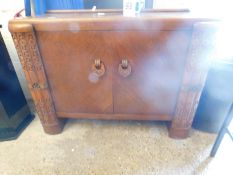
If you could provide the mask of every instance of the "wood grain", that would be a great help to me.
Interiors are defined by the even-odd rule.
[[[95,113],[113,113],[112,84],[112,54],[109,48],[109,43],[108,39],[110,35],[109,33],[91,32],[81,32],[73,33],[68,31],[66,32],[37,32],[38,43],[43,59],[44,65],[49,81],[51,89],[51,93],[54,100],[55,107],[58,112],[75,112],[86,113],[90,112]],[[93,72],[93,64],[95,63],[95,59],[100,59],[103,63],[106,69],[104,75],[100,77]]]
[[[113,70],[114,80],[113,78],[114,112],[117,113],[123,113],[128,114],[132,113],[137,114],[137,113],[146,114],[161,114],[172,115],[175,109],[175,106],[185,62],[187,49],[190,38],[190,32],[186,31],[178,31],[174,32],[170,31],[125,31],[123,32],[112,32],[112,42],[114,66]],[[131,74],[126,77],[122,77],[119,73],[117,68],[122,59],[127,59],[132,70]]]
[[[57,118],[55,112],[52,99],[50,95],[50,92],[47,85],[47,80],[45,75],[38,48],[35,35],[33,28],[30,24],[25,25],[19,29],[20,32],[13,32],[12,34],[13,40],[15,45],[25,74],[32,97],[34,101],[35,105],[37,111],[42,124],[45,131],[50,134],[56,134],[62,132],[63,120]],[[33,83],[43,84],[45,88],[32,88]],[[25,26],[26,30],[22,30]],[[27,29],[33,29],[30,31]],[[27,31],[23,33],[22,31]]]
[[[188,136],[196,110],[206,78],[208,72],[209,64],[211,63],[211,59],[214,58],[214,54],[216,41],[215,40],[217,29],[216,24],[212,22],[203,22],[201,23],[196,23],[194,26],[191,43],[189,49],[187,57],[186,64],[180,91],[174,116],[170,126],[170,137],[176,137],[185,138]]]
[[[172,118],[172,116],[167,115],[145,114],[116,114],[118,113],[112,114],[105,114],[87,113],[75,113],[61,112],[57,112],[58,117],[63,118],[71,118],[94,119],[98,119],[115,120],[151,120],[156,121],[154,120],[161,121],[170,121]]]
[[[98,17],[93,14],[74,15],[70,14],[54,18],[33,18],[13,20],[9,22],[9,28],[12,33],[17,50],[40,118],[46,132],[51,134],[61,132],[62,118],[90,118],[109,119],[158,120],[169,121],[169,136],[175,138],[187,138],[205,81],[208,68],[208,61],[212,56],[215,29],[209,19],[193,17],[186,13],[170,14],[152,14],[148,14],[133,18],[129,18],[118,15],[108,15],[104,17]],[[131,69],[129,75],[119,73],[119,66],[126,58]],[[97,59],[101,59],[102,67],[98,76],[98,72],[94,67]]]

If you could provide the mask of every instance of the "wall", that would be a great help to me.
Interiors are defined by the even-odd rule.
[[[13,64],[15,69],[22,88],[24,93],[27,100],[30,100],[31,98],[30,94],[28,90],[26,82],[18,56],[15,48],[13,42],[11,35],[8,30],[8,21],[13,18],[15,14],[19,11],[24,8],[24,0],[0,0],[0,24],[1,24],[3,28],[1,29],[0,30],[7,48]]]

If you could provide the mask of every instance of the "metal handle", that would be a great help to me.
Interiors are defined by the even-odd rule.
[[[94,62],[93,66],[92,67],[92,71],[99,77],[103,76],[105,72],[105,67],[103,62],[99,59],[95,59]]]
[[[121,63],[122,70],[123,69],[127,69],[128,67],[128,61],[129,60],[123,59]]]
[[[130,75],[131,73],[131,68],[130,64],[129,64],[127,59],[123,59],[119,65],[118,70],[119,74],[124,77],[126,77]]]
[[[99,59],[95,59],[94,61],[95,67],[96,69],[100,69],[101,67],[101,60]]]

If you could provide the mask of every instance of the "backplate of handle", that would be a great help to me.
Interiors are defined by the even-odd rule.
[[[126,77],[130,75],[131,73],[131,67],[127,59],[122,59],[121,62],[118,67],[118,72],[121,76]]]
[[[99,59],[95,59],[94,62],[94,64],[92,66],[92,71],[99,77],[103,76],[105,72],[105,67],[103,62]]]

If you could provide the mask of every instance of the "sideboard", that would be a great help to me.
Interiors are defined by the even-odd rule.
[[[209,60],[213,49],[212,45],[214,29],[214,19],[196,17],[186,11],[175,11],[143,12],[135,17],[124,17],[121,12],[114,11],[96,12],[87,11],[79,12],[72,12],[47,14],[41,17],[18,18],[9,21],[9,29],[12,35],[37,111],[45,132],[49,134],[56,134],[61,132],[66,118],[84,118],[130,120],[154,120],[167,121],[168,125],[169,136],[173,138],[186,138],[189,134],[193,119],[206,78]]]

